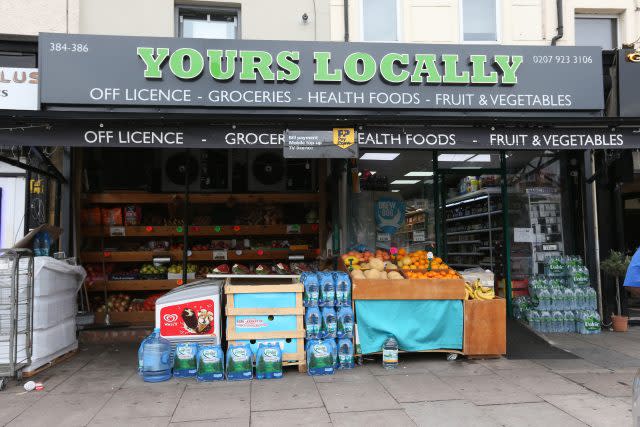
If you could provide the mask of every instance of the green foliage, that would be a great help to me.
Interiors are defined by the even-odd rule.
[[[629,266],[631,259],[630,257],[625,255],[621,252],[611,250],[609,257],[600,263],[601,270],[607,274],[614,277],[624,277]]]

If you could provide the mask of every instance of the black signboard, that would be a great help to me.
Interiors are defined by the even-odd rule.
[[[335,128],[330,131],[306,131],[294,130],[286,132],[285,145],[283,151],[285,158],[358,158],[358,146],[355,140],[355,132],[354,128]]]
[[[624,117],[640,117],[640,84],[638,84],[640,80],[640,54],[632,50],[620,50],[618,53],[618,94],[619,116]]]
[[[41,33],[39,37],[39,65],[41,72],[40,101],[45,104],[86,106],[199,107],[198,112],[206,112],[202,107],[214,109],[233,107],[252,109],[275,108],[319,110],[329,108],[366,110],[463,111],[595,111],[603,109],[603,94],[601,50],[595,47],[561,46],[439,45],[389,43],[351,43],[288,41],[190,39],[180,38],[136,37]]]
[[[127,124],[105,122],[91,124],[83,122],[78,124],[69,123],[25,128],[19,131],[0,130],[0,146],[62,146],[85,147],[141,147],[170,149],[179,148],[223,148],[248,149],[269,148],[283,150],[287,145],[287,133],[303,135],[299,130],[260,126],[214,126],[198,125],[134,126]],[[619,128],[527,128],[469,127],[430,127],[416,126],[398,127],[366,126],[354,128],[353,139],[359,149],[374,149],[449,150],[453,149],[538,150],[543,149],[556,150],[571,149],[575,150],[592,149],[640,149],[640,128],[633,127]],[[312,134],[325,135],[324,140],[333,142],[334,133],[343,128],[313,129]],[[331,146],[334,153],[345,149]]]

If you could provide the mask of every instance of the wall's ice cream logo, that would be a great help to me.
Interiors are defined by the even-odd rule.
[[[355,143],[355,132],[353,128],[333,128],[333,144],[334,144],[343,149],[347,149]]]
[[[176,314],[166,314],[163,316],[163,320],[168,323],[173,323],[177,321],[178,319],[178,315]]]

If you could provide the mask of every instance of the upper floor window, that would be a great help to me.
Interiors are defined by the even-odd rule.
[[[601,46],[603,50],[609,50],[618,48],[618,21],[617,17],[592,15],[575,15],[575,44],[578,46]]]
[[[363,41],[399,41],[398,6],[398,0],[362,0],[362,17]]]
[[[497,15],[498,11],[497,7],[496,0],[461,0],[462,14],[462,40],[466,42],[494,42],[498,41],[498,22]]]
[[[186,38],[234,39],[239,38],[238,29],[239,14],[237,9],[225,8],[202,8],[178,7],[178,36]]]

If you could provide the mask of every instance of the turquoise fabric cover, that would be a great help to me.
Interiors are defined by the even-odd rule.
[[[381,351],[383,343],[388,335],[394,335],[399,343],[399,349],[407,351],[415,351],[439,349],[447,349],[462,350],[463,338],[463,305],[461,300],[359,300],[355,302],[358,333],[362,353],[367,354]]]

